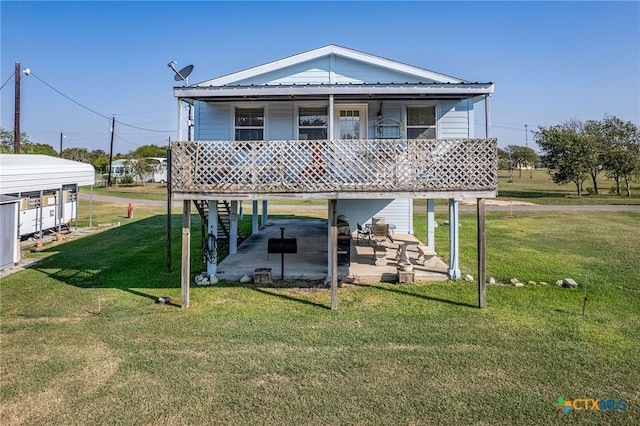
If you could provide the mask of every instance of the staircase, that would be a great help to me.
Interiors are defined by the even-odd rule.
[[[218,217],[217,232],[217,237],[218,241],[228,241],[230,237],[230,205],[228,201],[224,200],[219,200],[217,204]],[[204,200],[192,200],[201,217],[203,225],[203,237],[209,233],[209,225],[208,220],[209,202]],[[240,238],[240,233],[238,237]]]

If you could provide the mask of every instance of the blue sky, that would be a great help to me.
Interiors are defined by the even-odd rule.
[[[21,129],[33,141],[59,147],[60,133],[65,135],[64,146],[109,150],[111,115],[117,116],[114,151],[124,153],[146,144],[164,145],[176,136],[177,105],[171,89],[176,83],[166,63],[176,59],[178,68],[194,63],[190,83],[199,82],[330,44],[336,44],[468,80],[495,83],[495,93],[491,101],[492,136],[499,138],[499,145],[525,145],[525,124],[530,131],[572,119],[602,119],[606,113],[640,124],[640,2],[439,2],[417,1],[267,2],[167,1],[55,2],[0,1],[1,40],[0,84],[8,82],[1,91],[1,128],[14,130],[14,82],[10,79],[18,62],[33,73],[21,79]],[[528,145],[536,148],[529,132]],[[484,118],[484,112],[477,114],[478,121]]]

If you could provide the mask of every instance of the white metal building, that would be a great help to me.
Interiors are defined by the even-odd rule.
[[[44,231],[51,230],[59,230],[77,219],[79,186],[95,185],[95,171],[93,165],[44,155],[10,154],[0,154],[0,194],[8,200],[13,199],[18,201],[18,211],[17,230],[3,229],[2,235],[15,235],[15,238],[33,235],[41,239]],[[12,221],[2,220],[2,227],[11,226]],[[7,212],[14,207],[7,203]],[[3,208],[3,217],[5,212]]]

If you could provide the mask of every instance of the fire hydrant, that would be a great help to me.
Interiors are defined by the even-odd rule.
[[[131,203],[128,204],[127,213],[127,218],[131,219],[132,217],[133,219],[133,207]]]

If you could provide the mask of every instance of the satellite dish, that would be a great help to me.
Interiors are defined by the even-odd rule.
[[[193,65],[188,65],[177,72],[174,78],[177,81],[182,81],[180,80],[186,81],[189,75],[190,75],[193,70]]]
[[[168,67],[169,67],[173,70],[175,74],[174,79],[177,81],[183,81],[187,86],[188,84],[188,77],[191,73],[193,69],[193,65],[189,65],[183,68],[179,71],[177,71],[175,67],[176,61],[172,61],[168,63]]]

